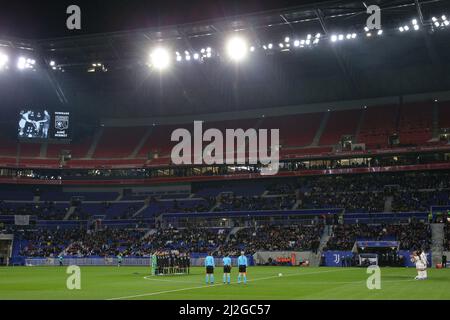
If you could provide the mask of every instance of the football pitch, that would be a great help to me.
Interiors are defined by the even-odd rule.
[[[300,300],[355,299],[392,299],[396,300],[413,299],[450,299],[450,269],[442,270],[428,269],[428,280],[421,281],[413,280],[417,272],[412,268],[381,268],[381,289],[368,290],[366,283],[369,276],[364,268],[327,268],[269,267],[250,267],[248,271],[248,281],[246,285],[237,283],[236,267],[232,271],[232,284],[223,285],[221,268],[215,268],[215,285],[205,285],[204,268],[192,268],[190,275],[150,276],[150,267],[110,267],[81,267],[81,290],[69,290],[66,285],[67,279],[71,275],[66,273],[66,267],[0,267],[0,300],[19,299],[76,299],[115,300],[138,299],[181,299],[185,300],[198,299],[235,300],[239,299],[258,300],[279,299],[286,300],[296,299]]]

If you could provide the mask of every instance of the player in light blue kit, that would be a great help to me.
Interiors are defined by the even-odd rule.
[[[248,265],[247,258],[244,254],[244,251],[241,251],[241,254],[238,259],[238,265],[239,271],[238,280],[238,284],[242,283],[241,282],[241,278],[243,275],[243,280],[245,285],[247,282],[247,267]]]
[[[231,274],[230,276],[232,263],[231,259],[228,254],[223,258],[223,270],[224,274],[223,275],[223,281],[224,285],[226,283],[230,284],[231,278]]]
[[[214,259],[211,253],[210,252],[206,258],[205,257],[206,276],[205,280],[206,284],[211,283],[209,284],[214,284],[214,270],[215,264]]]

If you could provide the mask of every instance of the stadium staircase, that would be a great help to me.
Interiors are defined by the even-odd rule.
[[[330,112],[326,112],[328,113],[325,113],[319,128],[314,137],[312,142],[310,146],[318,146],[322,135],[327,125],[331,113]]]
[[[358,143],[359,135],[361,131],[362,125],[363,125],[366,114],[366,109],[363,109],[363,112],[361,112],[361,115],[359,120],[358,123],[354,138],[354,142],[357,143]]]
[[[47,151],[48,143],[42,143],[40,149],[39,158],[46,158],[47,156]]]
[[[70,216],[75,212],[76,207],[74,206],[70,206],[69,210],[67,211],[66,215],[65,215],[63,220],[69,220]]]
[[[86,155],[86,158],[90,159],[92,158],[94,154],[101,137],[103,133],[104,129],[102,126],[100,129],[95,132],[97,133],[95,133],[90,147]]]
[[[432,265],[435,266],[436,264],[441,262],[441,258],[444,250],[444,245],[443,247],[445,235],[444,232],[444,224],[440,223],[433,223],[432,225],[431,223],[432,239],[431,249],[432,253]]]
[[[392,206],[393,200],[393,196],[387,196],[385,197],[384,212],[392,212]]]
[[[227,244],[231,236],[232,235],[236,234],[238,232],[243,229],[245,228],[243,227],[235,227],[231,229],[231,230],[227,236],[227,237],[225,241],[226,245]]]
[[[156,233],[157,233],[157,229],[149,229],[151,230],[147,231],[141,239],[142,240],[144,240],[150,236]]]
[[[439,108],[437,104],[436,103],[433,105],[432,114],[432,138],[434,139],[438,139],[440,127],[439,129]]]
[[[312,251],[311,253],[311,257],[310,266],[314,267],[318,267],[320,264],[323,249],[326,245],[328,241],[331,236],[332,230],[332,225],[326,225],[321,236],[319,247],[316,254],[315,255]]]
[[[147,204],[146,202],[142,207],[133,214],[132,217],[133,218],[137,217],[140,213],[146,210],[149,206],[148,202]]]
[[[149,127],[145,134],[142,137],[138,144],[135,148],[131,154],[128,158],[132,159],[137,158],[139,152],[145,144],[152,132],[152,129],[153,128]]]

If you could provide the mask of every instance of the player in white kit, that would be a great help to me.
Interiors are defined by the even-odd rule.
[[[423,280],[427,279],[427,265],[428,263],[427,258],[425,252],[418,250],[419,251],[414,251],[412,256],[411,261],[415,263],[418,274],[415,278],[417,280]]]

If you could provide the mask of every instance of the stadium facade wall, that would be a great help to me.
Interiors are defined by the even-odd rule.
[[[325,266],[332,267],[342,267],[342,261],[344,257],[353,257],[353,251],[325,251],[323,254],[324,258]],[[412,255],[412,251],[406,250],[398,250],[399,255],[405,257],[404,262],[404,267],[415,267],[415,264],[410,261],[410,256]],[[431,252],[428,252],[427,255],[428,260],[431,264],[432,259]]]

